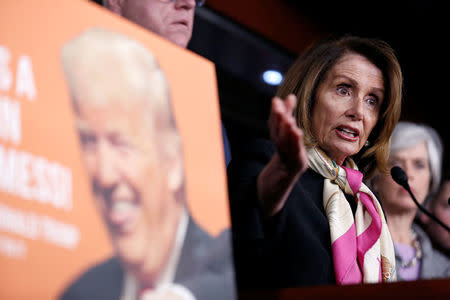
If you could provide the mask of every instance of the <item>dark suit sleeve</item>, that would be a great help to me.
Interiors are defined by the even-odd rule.
[[[255,289],[291,287],[316,284],[326,284],[335,283],[334,270],[331,249],[329,223],[323,207],[323,191],[324,181],[322,176],[310,169],[303,173],[293,187],[281,211],[267,221],[261,217],[256,191],[256,181],[259,174],[272,157],[275,151],[275,146],[271,141],[257,140],[247,145],[243,152],[238,155],[234,154],[228,170],[229,192],[231,205],[233,236],[233,249],[237,282],[238,289]]]
[[[116,258],[112,258],[93,267],[88,270],[72,283],[61,295],[59,299],[64,300],[79,300],[83,299],[108,300],[119,300],[123,282],[123,272]]]

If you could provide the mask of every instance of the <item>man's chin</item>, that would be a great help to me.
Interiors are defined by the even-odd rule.
[[[116,254],[119,258],[121,262],[125,265],[127,269],[130,268],[134,268],[139,265],[143,263],[145,257],[142,250],[142,246],[136,244],[126,240],[123,238],[119,239],[117,238],[113,238],[113,242],[114,248]]]
[[[175,32],[177,33],[172,33],[167,37],[170,41],[183,48],[186,48],[190,40],[190,35],[184,32]]]
[[[135,247],[124,246],[120,247],[116,246],[116,255],[118,256],[120,263],[125,270],[130,273],[142,282],[153,282],[157,278],[161,271],[163,266],[164,259],[162,258],[157,260],[154,258],[150,259],[148,255],[149,249],[146,249],[146,251],[138,251],[143,249],[138,249]]]

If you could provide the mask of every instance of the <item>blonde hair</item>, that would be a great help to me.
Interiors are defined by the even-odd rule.
[[[62,65],[71,96],[75,111],[77,111],[77,103],[82,101],[91,107],[102,107],[114,105],[125,108],[130,107],[142,107],[142,117],[145,123],[158,134],[159,139],[168,139],[167,142],[158,141],[161,156],[168,157],[180,154],[182,147],[171,107],[168,83],[153,54],[141,44],[121,34],[101,28],[93,28],[83,32],[64,45],[61,54]]]
[[[400,117],[402,93],[402,72],[398,61],[392,48],[386,43],[377,39],[362,38],[353,36],[345,36],[338,38],[334,37],[320,41],[309,48],[297,59],[285,75],[285,79],[278,89],[277,96],[285,98],[292,93],[296,95],[298,100],[294,113],[298,126],[305,132],[305,144],[310,146],[316,144],[311,124],[311,113],[314,106],[316,90],[319,85],[325,78],[327,73],[337,63],[340,58],[349,53],[356,53],[365,57],[381,70],[385,81],[385,97],[380,111],[379,120],[369,136],[370,146],[364,148],[357,154],[352,157],[363,172],[366,178],[373,176],[376,170],[386,172],[389,149],[390,137]]]

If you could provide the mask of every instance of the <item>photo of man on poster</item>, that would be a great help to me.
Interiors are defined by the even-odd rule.
[[[141,44],[121,34],[100,28],[92,28],[80,34],[63,47],[61,56],[64,73],[72,101],[83,158],[92,187],[96,205],[109,233],[115,255],[85,272],[63,292],[60,299],[235,299],[234,274],[231,253],[230,231],[226,230],[215,239],[198,226],[190,215],[186,201],[182,142],[178,132],[171,105],[169,84],[154,55]]]

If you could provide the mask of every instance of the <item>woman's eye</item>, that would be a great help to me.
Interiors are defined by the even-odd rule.
[[[349,88],[347,86],[343,86],[341,85],[337,87],[337,93],[341,95],[346,96],[350,94]]]
[[[415,164],[417,169],[422,169],[426,167],[426,163],[423,161],[417,161]]]
[[[367,103],[371,106],[376,107],[378,103],[378,99],[373,97],[367,99]]]

